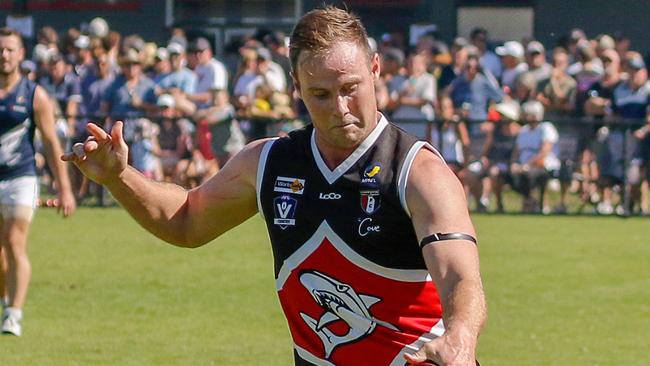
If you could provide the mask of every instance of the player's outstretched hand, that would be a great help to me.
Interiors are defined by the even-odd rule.
[[[418,365],[423,366],[427,365],[448,366],[473,366],[478,365],[475,359],[475,342],[466,342],[459,339],[453,339],[447,334],[444,335],[424,344],[423,347],[413,354],[403,354],[409,365]]]
[[[118,179],[121,173],[126,169],[128,162],[128,147],[123,137],[123,121],[118,121],[113,125],[110,135],[94,123],[88,123],[87,128],[90,135],[84,143],[76,143],[73,147],[72,151],[65,154],[61,157],[63,161],[71,162],[75,164],[85,176],[98,183],[104,185]]]

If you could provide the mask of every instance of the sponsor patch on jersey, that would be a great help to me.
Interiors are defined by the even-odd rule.
[[[319,193],[319,199],[322,200],[338,200],[342,198],[342,195],[334,192],[324,193],[320,192],[322,193]]]
[[[359,219],[358,234],[363,237],[367,236],[368,234],[379,233],[381,232],[381,228],[380,225],[376,225],[370,217],[367,217],[363,219]]]
[[[11,107],[12,111],[22,113],[26,113],[27,111],[27,110],[26,106],[22,105],[14,105],[12,106]]]
[[[361,185],[364,187],[375,188],[379,188],[380,185],[379,174],[381,171],[381,165],[377,163],[373,163],[365,168],[363,171],[361,179]]]
[[[295,178],[278,176],[275,181],[274,190],[276,192],[289,193],[302,195],[304,191],[305,181],[304,179]]]
[[[274,216],[274,224],[279,226],[283,230],[290,226],[295,226],[295,215],[297,203],[297,200],[287,195],[283,195],[275,198],[273,202],[275,218]]]
[[[366,190],[360,191],[361,199],[361,206],[364,212],[368,214],[372,214],[377,211],[380,207],[381,202],[381,198],[379,190]]]

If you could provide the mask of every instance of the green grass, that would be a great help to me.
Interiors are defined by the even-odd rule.
[[[274,290],[271,254],[263,224],[257,216],[213,243],[200,249],[188,250],[169,246],[149,235],[119,209],[84,209],[68,220],[60,220],[51,209],[39,210],[30,238],[30,251],[34,272],[26,314],[23,338],[0,337],[0,365],[288,365],[292,363],[291,342]],[[650,365],[650,278],[648,269],[650,220],[639,218],[625,220],[611,217],[546,217],[489,215],[474,217],[481,241],[482,271],[489,304],[489,320],[480,340],[478,353],[483,365]]]

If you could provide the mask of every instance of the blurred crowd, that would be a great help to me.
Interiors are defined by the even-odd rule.
[[[458,37],[449,44],[439,39],[434,31],[420,36],[416,45],[408,45],[403,33],[390,33],[371,39],[371,46],[378,52],[382,72],[376,84],[378,107],[391,120],[436,146],[465,186],[473,209],[480,211],[504,211],[503,190],[508,186],[520,195],[522,212],[569,212],[568,195],[573,194],[580,203],[576,210],[589,207],[599,214],[650,213],[648,193],[650,170],[650,125],[648,117],[650,85],[645,61],[641,54],[632,50],[626,36],[602,34],[590,39],[581,29],[574,29],[554,45],[545,45],[531,38],[494,44],[485,29],[475,28],[467,39]],[[103,18],[95,18],[82,30],[71,28],[61,35],[51,27],[42,27],[27,60],[20,66],[23,73],[46,88],[56,105],[59,136],[66,147],[87,137],[85,126],[90,120],[108,129],[115,120],[125,120],[125,137],[131,148],[131,163],[150,178],[193,187],[217,171],[250,140],[266,136],[282,136],[309,121],[306,110],[292,90],[287,36],[279,32],[260,30],[253,35],[234,39],[218,58],[207,38],[188,39],[183,29],[173,28],[165,45],[148,42],[137,35],[124,35],[112,30]],[[75,173],[75,190],[79,201],[100,190]],[[559,193],[548,199],[549,191]]]

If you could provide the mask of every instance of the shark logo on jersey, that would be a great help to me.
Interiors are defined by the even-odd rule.
[[[25,119],[23,122],[0,136],[0,165],[13,166],[17,164],[22,159],[22,153],[18,150],[21,142],[29,132],[30,119]]]
[[[329,358],[336,347],[357,341],[371,334],[378,324],[396,331],[400,331],[396,327],[389,323],[374,319],[370,313],[369,308],[382,300],[376,297],[357,293],[350,285],[340,282],[318,271],[309,270],[301,272],[300,281],[312,296],[318,305],[322,307],[325,312],[317,320],[302,312],[300,314],[305,322],[319,337],[323,344],[325,352],[325,358]],[[349,329],[345,334],[335,333],[327,327],[338,320],[346,323]]]

